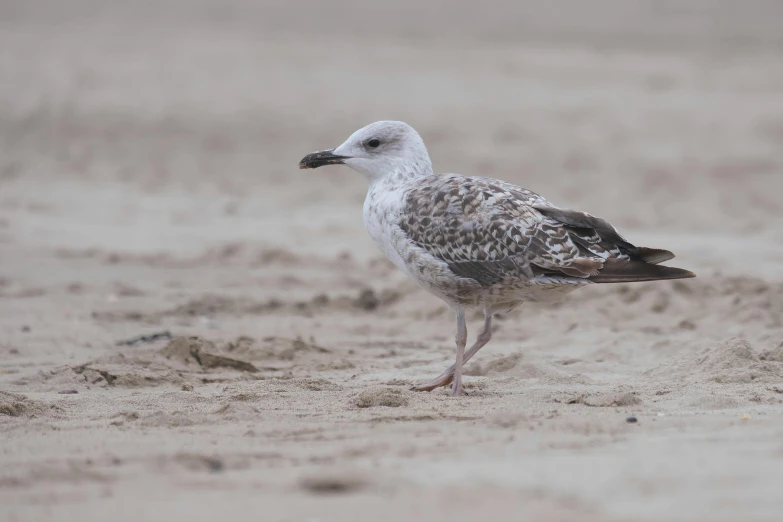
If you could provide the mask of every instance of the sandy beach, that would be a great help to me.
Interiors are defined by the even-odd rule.
[[[291,2],[209,1],[113,2],[0,2],[0,518],[4,522],[65,520],[122,522],[243,520],[292,522],[533,520],[538,521],[777,521],[783,516],[783,253],[783,10],[777,1],[721,2],[498,2]],[[465,397],[407,391],[439,375],[454,359],[453,314],[383,258],[363,229],[361,211],[366,185],[360,175],[341,166],[300,172],[297,161],[308,152],[338,145],[356,129],[378,119],[405,120],[421,132],[437,171],[497,177],[536,191],[555,203],[606,218],[635,244],[672,249],[678,256],[670,264],[697,272],[698,279],[626,285],[592,285],[553,305],[527,305],[496,320],[493,341],[468,364]],[[468,317],[471,340],[483,324],[479,315]]]

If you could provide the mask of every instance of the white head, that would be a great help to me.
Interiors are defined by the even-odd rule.
[[[423,140],[415,130],[404,122],[392,121],[378,121],[362,128],[355,132],[342,144],[337,148],[313,153],[300,160],[299,167],[303,169],[313,168],[333,164],[344,164],[361,173],[371,182],[393,175],[407,177],[426,175],[432,173],[432,165]]]

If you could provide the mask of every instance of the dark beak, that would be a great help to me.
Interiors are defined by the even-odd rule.
[[[333,154],[333,150],[328,150],[311,153],[304,157],[299,163],[299,169],[312,169],[327,165],[343,164],[345,160],[350,158],[348,157]]]

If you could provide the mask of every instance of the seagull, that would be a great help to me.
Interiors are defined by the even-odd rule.
[[[463,395],[463,365],[491,340],[493,315],[510,312],[525,302],[557,301],[578,288],[595,283],[617,283],[691,278],[696,276],[688,270],[659,265],[675,257],[669,250],[641,247],[631,244],[607,221],[583,212],[560,208],[533,192],[500,180],[483,177],[434,173],[429,155],[422,138],[410,125],[398,121],[378,121],[359,129],[337,148],[310,153],[299,162],[299,169],[312,169],[329,165],[345,165],[365,176],[368,188],[363,208],[364,224],[370,236],[388,258],[420,286],[446,303],[456,313],[456,362],[438,377],[427,384],[411,387],[416,391],[429,391],[452,384],[452,396]],[[474,344],[467,351],[466,311],[483,311],[484,325]]]

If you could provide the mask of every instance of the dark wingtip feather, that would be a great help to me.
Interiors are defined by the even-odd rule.
[[[639,256],[642,261],[653,264],[658,264],[672,259],[676,256],[672,252],[667,250],[643,247],[638,247]]]
[[[641,261],[619,262],[612,263],[613,260],[608,260],[599,274],[588,278],[589,281],[597,283],[613,283],[677,279],[692,278],[697,277],[694,273],[687,270],[674,267],[662,266]]]

